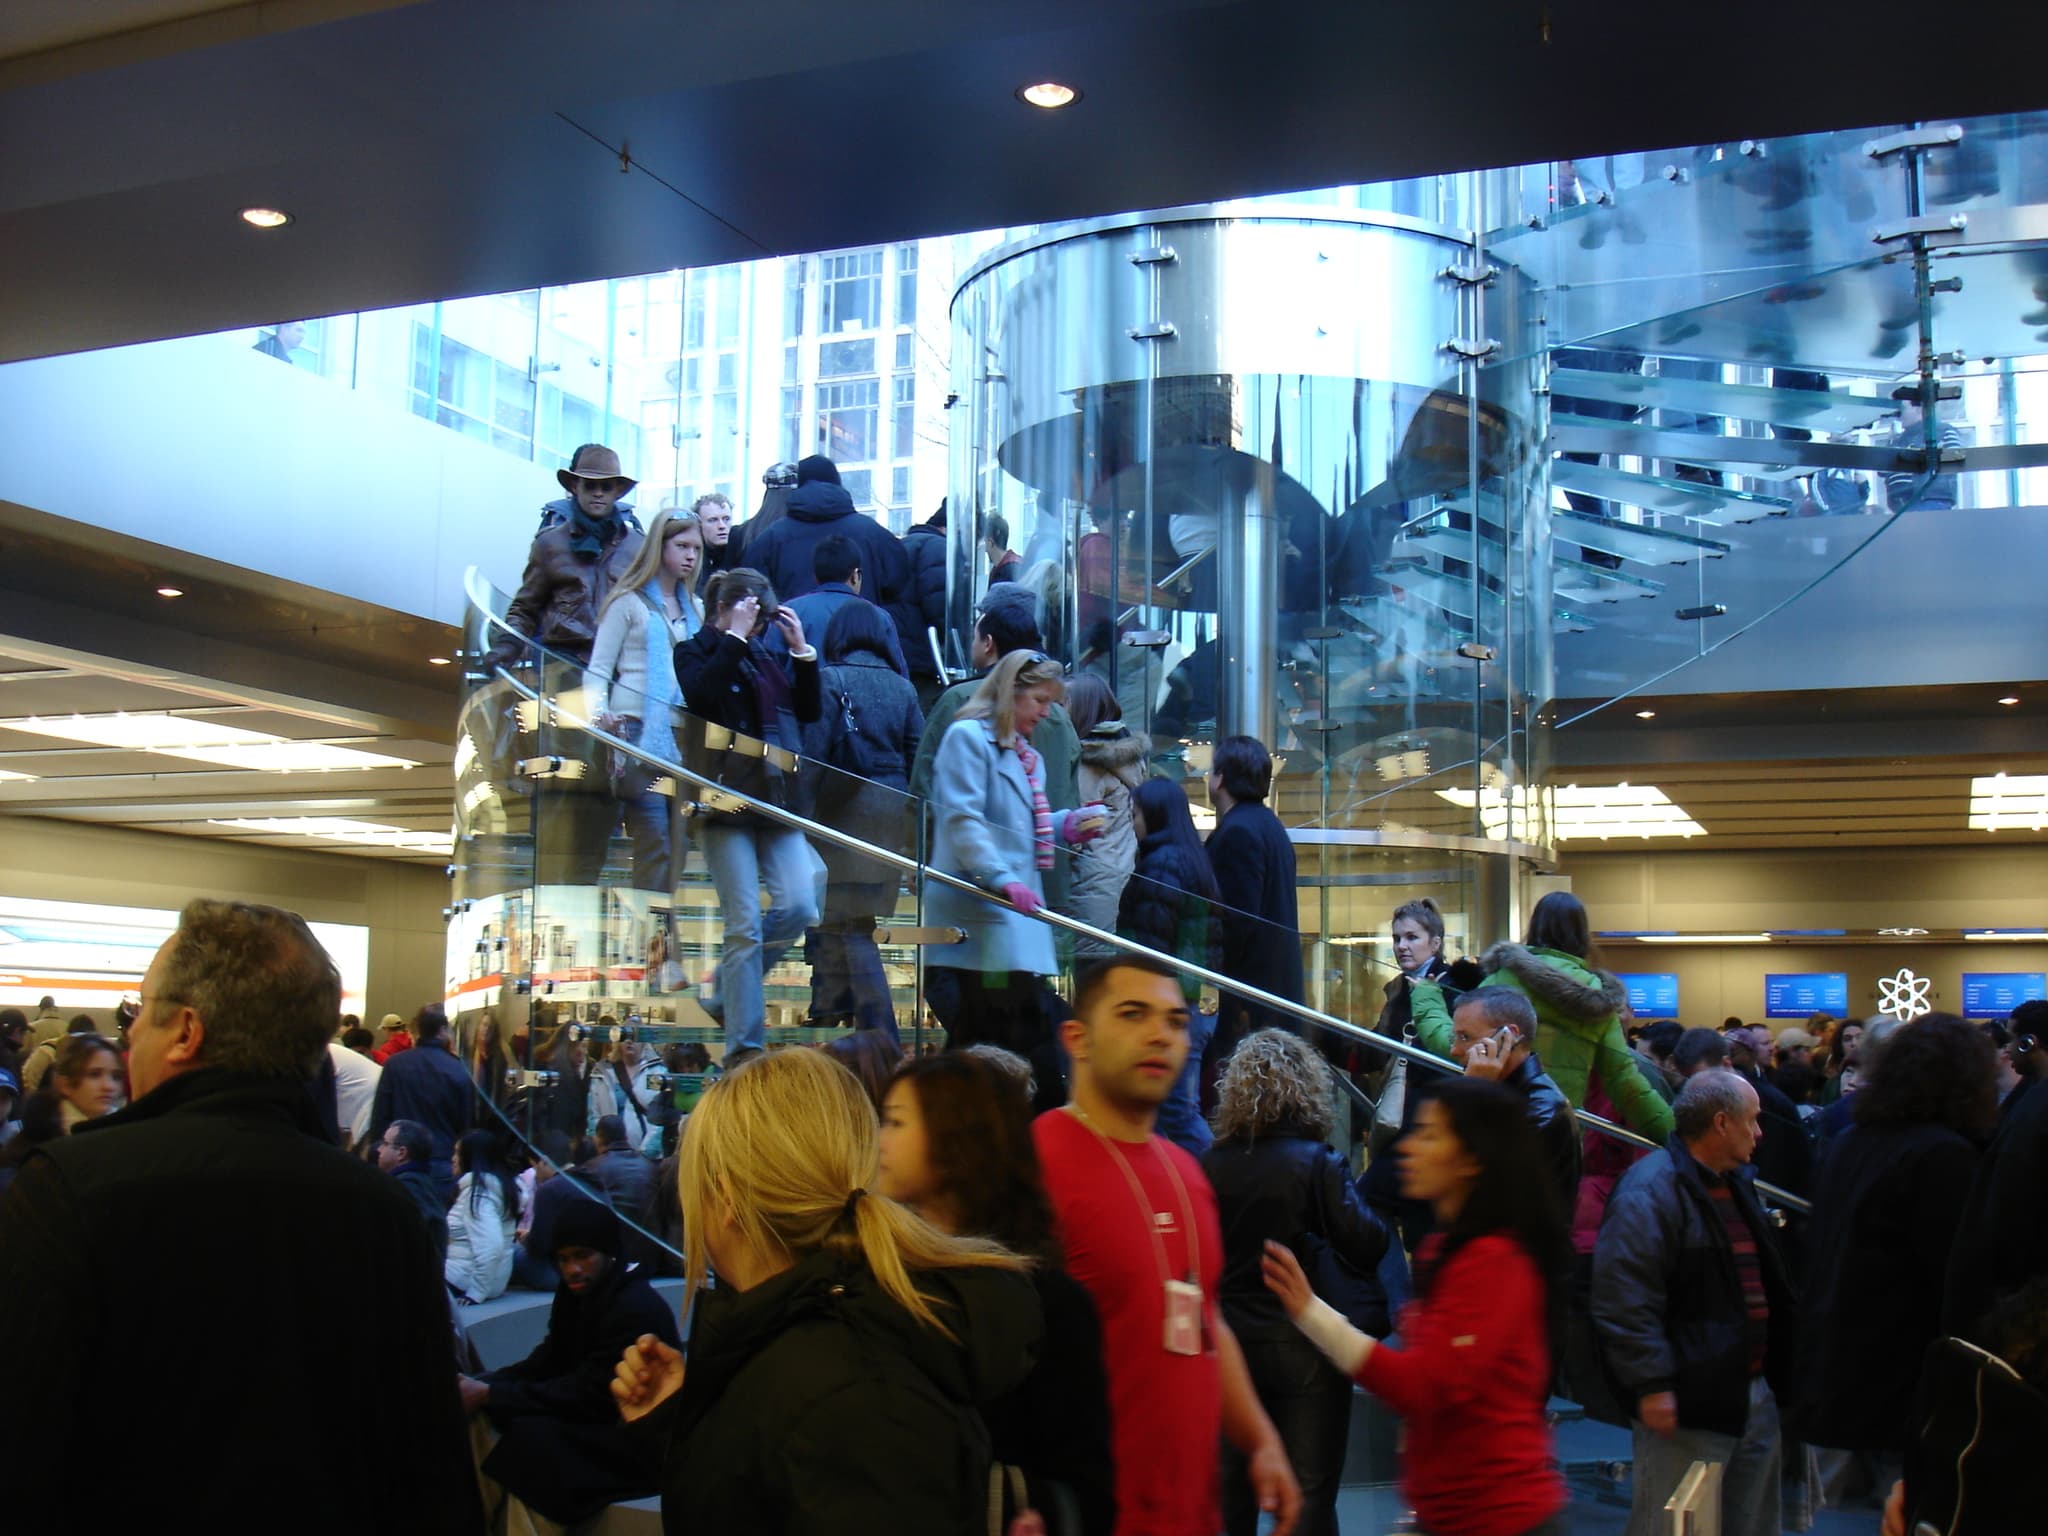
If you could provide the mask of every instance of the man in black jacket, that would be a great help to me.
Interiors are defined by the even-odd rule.
[[[1790,1386],[1797,1301],[1745,1169],[1761,1137],[1759,1098],[1747,1081],[1717,1068],[1688,1078],[1673,1107],[1677,1130],[1665,1146],[1628,1169],[1608,1205],[1594,1256],[1591,1309],[1608,1368],[1634,1411],[1631,1536],[1650,1536],[1661,1528],[1663,1506],[1694,1460],[1723,1463],[1722,1528],[1729,1536],[1778,1536],[1782,1450],[1777,1394]]]
[[[1574,1209],[1582,1153],[1577,1125],[1569,1100],[1542,1069],[1534,1048],[1538,1027],[1536,1012],[1526,993],[1510,987],[1481,987],[1463,996],[1454,1012],[1451,1054],[1469,1076],[1500,1082],[1524,1100],[1559,1198],[1558,1216],[1568,1222]]]
[[[307,1087],[340,1012],[339,973],[298,915],[239,902],[194,901],[148,967],[130,1040],[131,1105],[35,1152],[0,1205],[0,1357],[15,1380],[35,1382],[35,1411],[16,1415],[9,1431],[9,1530],[53,1533],[160,1528],[235,1531],[262,1525],[337,1536],[483,1529],[476,1484],[466,1457],[446,1294],[420,1215],[395,1184],[325,1139]],[[103,1433],[112,1405],[124,1427],[112,1475],[90,1484],[55,1473]],[[381,1437],[374,1469],[330,1452],[399,1414],[404,1431]]]
[[[1265,803],[1271,787],[1272,759],[1265,746],[1250,736],[1232,736],[1216,742],[1207,787],[1219,819],[1206,844],[1222,903],[1223,954],[1218,969],[1242,982],[1294,1002],[1303,1001],[1304,986],[1297,903],[1295,850],[1283,824]],[[1210,1064],[1221,1062],[1247,1033],[1270,1026],[1301,1033],[1301,1021],[1228,995],[1222,1000],[1221,1017],[1208,1053]]]
[[[431,1136],[416,1120],[393,1120],[375,1146],[375,1158],[378,1168],[395,1180],[415,1205],[439,1255],[445,1257],[449,1242],[447,1215],[448,1204],[432,1171]]]
[[[617,1500],[650,1496],[659,1488],[660,1446],[626,1432],[609,1388],[624,1349],[645,1333],[679,1347],[676,1315],[640,1269],[629,1269],[622,1256],[621,1227],[611,1211],[591,1200],[574,1200],[553,1226],[553,1258],[561,1276],[544,1339],[525,1360],[460,1382],[463,1407],[477,1417],[472,1442],[493,1493],[520,1501],[549,1520],[572,1525]]]
[[[900,638],[913,682],[918,686],[921,707],[928,711],[942,686],[927,630],[936,628],[943,642],[947,628],[947,505],[943,500],[934,516],[908,529],[900,542],[908,565],[904,610],[915,626],[902,631]]]
[[[866,579],[865,596],[896,618],[904,604],[908,567],[901,544],[885,526],[857,510],[831,459],[814,455],[798,462],[796,489],[790,494],[787,515],[746,544],[745,563],[765,574],[783,602],[816,589],[813,565],[814,548],[828,535],[838,533],[852,540],[859,551],[858,564]]]
[[[375,1092],[367,1135],[372,1142],[381,1140],[385,1129],[394,1119],[414,1120],[425,1127],[431,1139],[430,1165],[446,1207],[456,1192],[452,1163],[455,1142],[471,1124],[474,1086],[465,1068],[455,1058],[447,1037],[448,1021],[442,1008],[430,1005],[421,1009],[415,1020],[415,1048],[394,1055],[384,1067]]]
[[[1978,1168],[1968,1195],[1950,1260],[1945,1292],[1943,1325],[1946,1332],[1982,1344],[1989,1344],[1982,1328],[1987,1312],[2034,1281],[2048,1279],[2048,1100],[2048,1087],[2036,1085],[2021,1093],[2000,1117],[1999,1128]],[[2016,1009],[2011,1018],[2013,1059],[2027,1081],[2048,1054],[2048,1006],[2029,1002]]]

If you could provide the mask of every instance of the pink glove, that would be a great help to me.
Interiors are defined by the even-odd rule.
[[[1078,846],[1092,841],[1102,835],[1107,825],[1107,808],[1097,804],[1080,807],[1067,813],[1063,830],[1064,840],[1071,846]]]
[[[1027,914],[1036,912],[1042,908],[1043,900],[1029,885],[1021,882],[1010,882],[1001,887],[1002,894],[1016,909]]]

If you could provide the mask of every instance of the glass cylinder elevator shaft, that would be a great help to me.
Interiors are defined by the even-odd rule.
[[[1355,850],[1341,879],[1371,881],[1373,848],[1440,848],[1470,868],[1475,842],[1525,853],[1549,840],[1531,783],[1541,782],[1540,714],[1550,695],[1552,602],[1540,358],[1528,289],[1518,271],[1490,261],[1474,232],[1397,214],[1261,204],[1137,215],[1048,230],[994,252],[970,270],[954,298],[950,630],[969,635],[993,565],[1012,552],[1055,655],[1112,682],[1127,721],[1151,733],[1159,770],[1199,773],[1216,738],[1249,733],[1283,759],[1275,804],[1303,844]],[[1473,918],[1486,931],[1509,919],[1516,881],[1488,876],[1470,905],[1508,908]]]

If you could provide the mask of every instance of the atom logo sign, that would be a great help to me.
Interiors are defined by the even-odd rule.
[[[1908,968],[1902,967],[1894,976],[1881,978],[1878,983],[1880,1010],[1902,1020],[1911,1020],[1931,1011],[1931,979],[1918,976]]]

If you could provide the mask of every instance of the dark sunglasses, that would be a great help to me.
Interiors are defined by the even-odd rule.
[[[619,478],[599,478],[580,476],[575,476],[588,489],[599,491],[607,490],[617,492],[622,488],[625,482]]]

